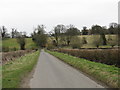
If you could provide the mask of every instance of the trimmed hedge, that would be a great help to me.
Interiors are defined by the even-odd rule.
[[[120,58],[118,56],[120,55],[118,55],[120,50],[116,49],[104,49],[106,50],[101,49],[97,49],[93,50],[87,49],[81,50],[83,49],[56,49],[52,51],[56,51],[68,54],[74,56],[81,58],[87,59],[88,60],[102,63],[110,65],[114,65],[118,67],[120,67],[118,60],[119,61],[118,59]]]

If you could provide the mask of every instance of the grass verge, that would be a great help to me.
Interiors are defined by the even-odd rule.
[[[104,64],[94,62],[90,61],[89,61],[85,59],[78,58],[67,54],[57,52],[49,51],[45,51],[53,55],[54,56],[55,56],[60,59],[76,68],[84,72],[100,81],[101,81],[108,85],[109,87],[113,88],[117,88],[120,86],[118,85],[119,81],[118,74],[120,75],[120,72],[118,72],[120,69],[120,68],[117,68],[117,67]]]
[[[22,77],[33,69],[34,66],[37,62],[39,55],[39,51],[29,54],[26,54],[26,55],[19,58],[13,61],[8,62],[7,64],[3,65],[2,70],[2,75],[3,73],[2,78],[2,88],[19,88],[21,81]]]

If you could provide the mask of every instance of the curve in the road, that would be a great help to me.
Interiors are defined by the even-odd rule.
[[[42,51],[39,58],[34,74],[33,73],[33,78],[31,79],[29,84],[30,88],[104,88],[104,87],[100,85],[86,76],[81,73],[77,70],[64,63],[53,56],[47,53],[42,50]]]

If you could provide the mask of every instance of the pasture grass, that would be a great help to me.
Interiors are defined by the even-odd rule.
[[[17,44],[17,39],[15,38],[9,38],[2,40],[2,46],[6,47],[10,47],[9,48],[11,52],[13,48],[16,48],[18,51],[20,48],[20,47],[18,43]],[[25,41],[26,39],[26,43],[25,48],[28,49],[36,48],[37,46],[36,45],[32,40],[32,38],[26,38]]]
[[[66,54],[57,52],[49,51],[47,49],[47,52],[58,58],[63,61],[80,70],[84,72],[98,80],[104,83],[110,87],[113,88],[117,88],[119,87],[118,82],[119,84],[118,75],[120,75],[120,72],[118,72],[120,69],[120,68],[116,68],[118,67],[108,65],[95,62],[89,61],[85,59],[79,58]]]
[[[95,37],[94,39],[95,36],[99,37],[101,35],[79,35],[78,37],[82,39],[84,36],[86,38],[87,44],[85,44],[80,48],[98,48],[94,46],[96,45],[93,44]],[[113,40],[117,42],[117,35],[106,35],[105,38],[106,36],[106,40],[108,40],[109,37]],[[53,42],[51,41],[56,39],[54,37],[49,37],[48,39],[48,43],[49,43]],[[103,46],[99,46],[99,48],[111,48],[111,46],[109,45],[105,45]],[[62,43],[59,39],[59,44],[63,44]],[[70,47],[62,47],[65,48],[73,48],[69,46]],[[107,43],[108,43],[109,42],[107,42]]]
[[[28,73],[32,70],[34,66],[37,62],[39,54],[39,51],[29,54],[26,54],[26,55],[19,58],[13,61],[10,61],[6,64],[2,66],[2,75],[3,73],[2,78],[2,87],[5,88],[18,88],[20,85],[22,77]]]
[[[8,47],[10,50],[8,51],[13,51],[15,47],[18,51],[20,48],[20,47],[18,43],[17,42],[16,38],[5,38],[7,39],[3,39],[2,42],[1,44],[0,42],[0,46]],[[80,35],[77,37],[81,38],[85,37],[87,41],[87,44],[85,44],[81,47],[84,48],[96,48],[93,44],[93,42],[94,38],[92,38],[96,35]],[[36,44],[32,41],[32,38],[26,38],[25,41],[26,39],[26,43],[25,48],[28,49],[32,49],[37,48]],[[108,37],[110,37],[114,40],[116,40],[117,36],[118,35],[106,35],[106,39],[108,39]],[[48,44],[51,43],[53,42],[51,41],[56,39],[53,37],[49,37],[48,40]],[[104,46],[100,46],[100,48],[109,48],[112,46],[106,45]],[[63,44],[61,43],[63,42],[59,41],[60,44]],[[72,48],[70,47],[63,47],[66,48]],[[97,36],[99,36],[98,34]]]

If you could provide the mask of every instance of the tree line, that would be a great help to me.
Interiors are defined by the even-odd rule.
[[[70,46],[70,44],[71,44],[73,48],[81,48],[83,44],[87,44],[87,41],[85,37],[82,38],[82,39],[77,36],[80,35],[94,35],[93,39],[94,38],[93,44],[98,48],[101,45],[107,45],[107,41],[105,35],[108,35],[115,34],[119,36],[118,34],[120,30],[119,27],[120,29],[120,25],[119,25],[116,23],[111,23],[109,28],[108,29],[105,27],[104,27],[97,25],[93,25],[91,29],[87,29],[87,27],[83,27],[83,31],[82,29],[81,31],[73,25],[69,25],[67,26],[60,24],[62,25],[57,25],[53,30],[49,32],[50,38],[51,36],[54,37],[52,41],[52,43],[54,46]],[[118,44],[117,43],[117,42],[110,37],[108,37],[108,41],[109,45],[113,46],[112,47]],[[61,44],[62,41],[62,45]]]
[[[116,23],[110,23],[109,26],[109,28],[105,27],[107,26],[94,25],[93,24],[89,30],[86,26],[82,27],[84,28],[80,30],[73,25],[69,25],[67,26],[60,24],[62,25],[57,25],[56,29],[60,28],[63,30],[59,33],[64,33],[66,29],[68,29],[70,27],[74,29],[77,29],[79,31],[77,33],[80,35],[100,35],[101,33],[108,34],[118,34],[119,32],[118,27],[119,29],[120,25]],[[14,38],[16,38],[22,35],[25,35],[23,36],[28,37],[26,32],[20,32],[15,28],[11,28],[11,33],[9,33],[7,32],[7,28],[5,26],[1,26],[0,29],[0,31],[2,38],[11,38],[9,37]],[[51,32],[47,33],[50,34],[50,33]],[[33,35],[29,36],[32,37],[32,36]],[[58,33],[57,31],[56,33]]]
[[[73,48],[80,47],[83,45],[81,44],[87,44],[87,41],[85,37],[82,38],[82,40],[79,40],[81,39],[75,36],[82,35],[100,35],[99,40],[94,40],[94,42],[96,45],[96,47],[100,47],[99,46],[102,42],[102,45],[107,45],[106,40],[106,39],[105,35],[108,34],[116,34],[120,33],[119,30],[120,32],[120,25],[116,23],[110,23],[109,28],[105,27],[105,26],[103,27],[99,25],[94,25],[90,28],[92,29],[87,29],[87,27],[83,27],[83,28],[84,29],[80,30],[76,27],[74,25],[70,25],[72,24],[66,26],[62,24],[60,24],[54,27],[51,31],[47,33],[45,30],[46,27],[43,25],[38,25],[33,31],[33,32],[30,37],[36,44],[37,45],[40,47],[46,47],[46,46],[48,42],[48,38],[49,36],[52,40],[52,44],[54,47],[58,47],[61,46],[61,42],[62,42],[62,46],[70,46],[70,44],[71,44]],[[17,38],[18,43],[20,44],[20,47],[23,51],[25,48],[25,38],[29,38],[28,37],[26,34],[26,32],[18,32],[17,29],[13,28],[12,27],[11,35],[7,32],[7,28],[4,26],[0,27],[1,38],[2,36],[3,40],[5,38]],[[109,42],[113,41],[113,39],[112,41],[110,37],[109,39]],[[97,38],[96,36],[95,38]],[[48,45],[49,47],[49,44]]]

